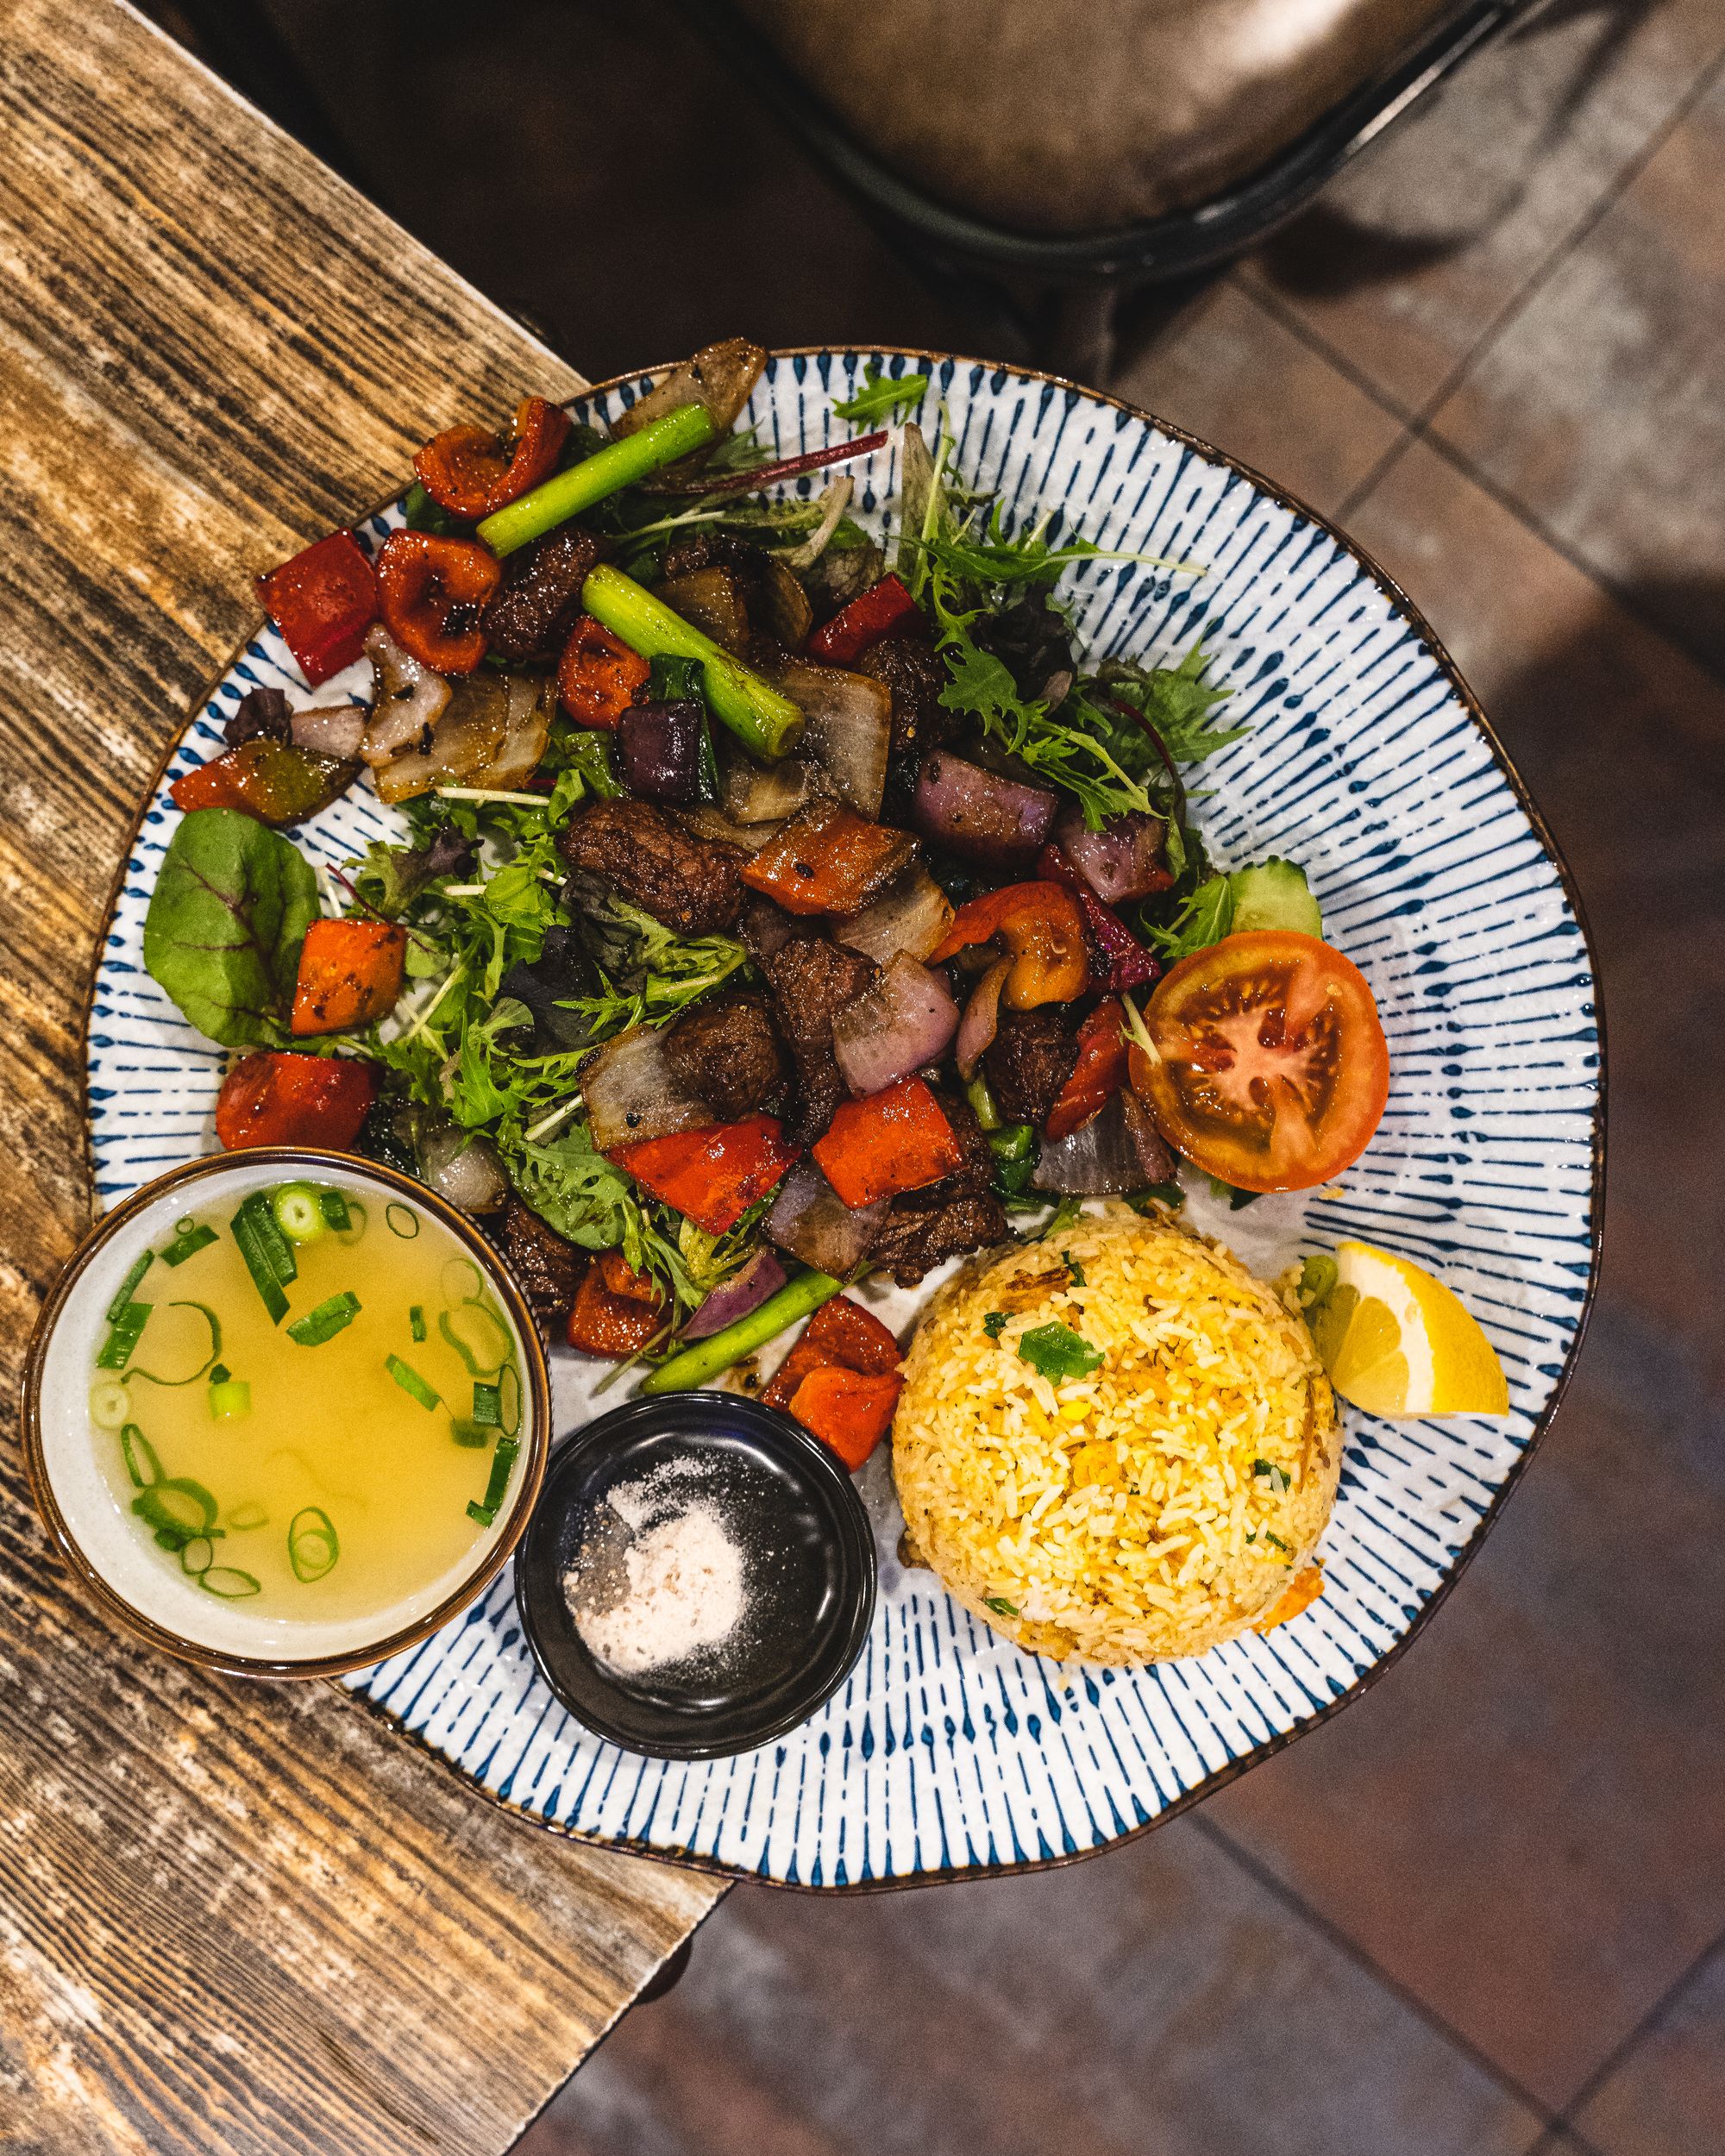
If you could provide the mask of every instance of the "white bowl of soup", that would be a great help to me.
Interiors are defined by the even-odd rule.
[[[368,1665],[414,1643],[455,1615],[497,1574],[524,1531],[544,1474],[550,1404],[543,1352],[529,1310],[506,1269],[472,1222],[411,1179],[344,1155],[260,1149],[198,1161],[152,1182],[103,1221],[64,1269],[39,1319],[26,1371],[26,1463],[48,1530],[101,1603],[165,1651],[236,1674],[310,1677]]]

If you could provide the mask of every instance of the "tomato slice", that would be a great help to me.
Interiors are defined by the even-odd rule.
[[[1200,1169],[1238,1188],[1260,1192],[1307,1188],[1326,1182],[1359,1157],[1377,1127],[1388,1098],[1389,1053],[1374,1000],[1364,977],[1347,958],[1318,938],[1288,931],[1241,932],[1181,962],[1157,985],[1145,1016],[1155,1056],[1135,1044],[1130,1058],[1132,1087],[1148,1100],[1164,1137]]]

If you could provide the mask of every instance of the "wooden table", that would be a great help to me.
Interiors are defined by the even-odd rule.
[[[14,1385],[38,1299],[90,1218],[83,1112],[81,1008],[108,893],[146,782],[195,697],[255,622],[248,576],[385,494],[424,436],[461,417],[506,411],[527,389],[568,394],[578,376],[117,0],[0,0],[0,965],[5,1065],[0,1089],[0,1351]],[[492,2152],[503,2150],[722,1891],[711,1879],[569,1844],[492,1809],[330,1685],[252,1686],[207,1678],[135,1648],[81,1603],[30,1509],[16,1440],[0,1439],[0,2149],[59,2156],[98,2152]]]

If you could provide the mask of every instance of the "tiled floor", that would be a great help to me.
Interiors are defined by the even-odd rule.
[[[1186,307],[1126,363],[1120,387],[1336,513],[1408,588],[1467,671],[1568,852],[1592,912],[1611,1036],[1611,1187],[1604,1287],[1578,1377],[1540,1463],[1424,1643],[1358,1706],[1173,1827],[1094,1863],[1044,1877],[838,1904],[739,1889],[706,1926],[680,1989],[630,2015],[518,2147],[529,2156],[1717,2156],[1725,2147],[1725,9],[1717,0],[1556,0],[1483,57],[1276,242]],[[912,280],[662,4],[279,0],[279,11],[373,184],[406,220],[498,297],[544,316],[588,372],[653,361],[736,329],[784,343],[856,337],[975,347],[975,327]],[[454,152],[426,114],[463,115]]]

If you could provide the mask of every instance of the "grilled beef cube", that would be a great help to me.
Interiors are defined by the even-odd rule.
[[[950,1182],[894,1199],[869,1248],[869,1260],[891,1272],[899,1286],[913,1287],[943,1260],[1004,1241],[1007,1233],[1007,1217],[999,1199],[989,1193],[950,1194]]]
[[[764,969],[767,960],[777,953],[797,930],[794,918],[763,895],[750,891],[747,894],[737,934],[752,962]]]
[[[748,991],[688,1012],[673,1024],[663,1036],[666,1058],[680,1083],[708,1104],[720,1121],[731,1122],[758,1112],[778,1095],[788,1073],[766,996]]]
[[[1002,1010],[996,1035],[983,1056],[983,1072],[1004,1122],[1032,1124],[1040,1129],[1076,1064],[1077,1042],[1060,1006],[1045,1006],[1026,1012]]]
[[[1157,1130],[1147,1106],[1130,1087],[1123,1088],[1120,1097],[1127,1133],[1138,1158],[1146,1186],[1172,1181],[1176,1175],[1176,1156]]]
[[[556,1232],[519,1200],[511,1194],[494,1236],[541,1327],[548,1329],[560,1323],[574,1300],[586,1255]]]
[[[763,550],[738,536],[700,528],[674,533],[666,542],[662,559],[661,577],[669,582],[702,569],[718,567],[737,572],[747,580],[757,577],[766,564]]]
[[[938,1098],[963,1155],[960,1167],[932,1189],[944,1197],[982,1195],[993,1191],[995,1165],[994,1152],[968,1101],[962,1097],[943,1093]]]
[[[558,839],[560,849],[574,868],[598,876],[667,927],[686,936],[702,936],[734,929],[742,912],[743,890],[738,868],[745,856],[736,849],[693,837],[649,804],[635,799],[598,801],[578,812]]]
[[[884,815],[889,822],[906,822],[914,797],[919,770],[925,755],[950,738],[958,718],[939,702],[949,677],[946,662],[926,635],[913,631],[886,636],[865,650],[855,661],[854,670],[881,683],[891,695],[891,724]]]
[[[492,654],[514,661],[556,655],[580,612],[581,588],[601,554],[601,542],[593,533],[565,525],[510,557],[500,585],[485,607],[480,620]]]
[[[785,1121],[787,1137],[799,1145],[811,1145],[824,1133],[847,1091],[834,1056],[831,1025],[833,1015],[871,985],[876,971],[874,962],[859,953],[845,950],[803,924],[793,923],[782,940],[769,952],[762,945],[756,959],[769,984],[781,1032],[791,1050],[798,1075]]]

